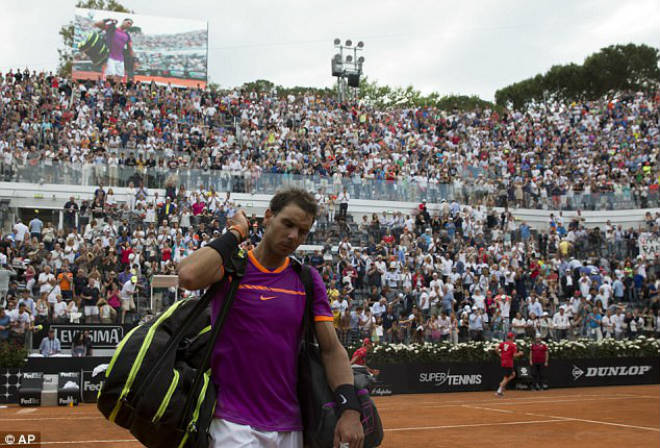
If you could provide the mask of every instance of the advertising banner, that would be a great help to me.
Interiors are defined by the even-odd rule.
[[[91,325],[84,325],[78,324],[66,325],[54,324],[49,327],[55,330],[55,337],[59,339],[62,349],[70,349],[76,337],[80,334],[89,331],[93,349],[108,349],[115,348],[124,336],[124,327],[120,325],[105,324]],[[37,350],[41,341],[36,338],[33,341],[33,347]]]
[[[409,364],[393,364],[373,367],[380,369],[380,373],[377,379],[380,388],[375,395],[414,393],[461,392],[469,391],[494,390],[502,379],[502,369],[497,362],[474,362],[470,363],[440,363],[419,365]],[[654,384],[660,383],[660,358],[612,358],[614,359],[550,360],[550,367],[543,369],[543,382],[552,388],[619,385]],[[528,364],[520,363],[517,367],[528,368]],[[526,380],[530,380],[528,374]]]
[[[72,74],[74,79],[105,79],[112,77],[119,80],[128,81],[154,82],[182,87],[205,88],[207,80],[207,23],[202,21],[150,16],[80,8],[76,8],[74,20],[74,37]]]

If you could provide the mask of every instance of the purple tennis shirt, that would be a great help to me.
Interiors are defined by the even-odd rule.
[[[218,390],[215,417],[267,431],[298,431],[303,429],[296,388],[297,376],[298,347],[302,332],[302,322],[305,306],[305,293],[303,284],[298,274],[289,264],[289,259],[278,269],[270,271],[262,267],[250,251],[246,271],[213,352],[211,363],[213,380]],[[313,309],[315,321],[332,321],[332,315],[327,298],[325,286],[318,272],[311,268],[315,295]],[[223,288],[212,301],[213,321],[216,319],[229,286],[227,281]]]
[[[124,31],[118,27],[114,31],[110,48],[109,58],[118,61],[124,61],[123,51],[126,45],[130,39],[129,35]]]

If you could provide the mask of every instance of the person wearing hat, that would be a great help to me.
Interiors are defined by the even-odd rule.
[[[497,346],[496,350],[501,359],[501,363],[503,374],[503,378],[498,387],[496,394],[497,396],[502,397],[507,384],[515,378],[514,362],[514,358],[518,358],[524,354],[518,351],[514,339],[514,334],[510,331],[507,335],[506,341],[502,342]]]
[[[132,275],[123,285],[120,293],[121,309],[121,323],[123,324],[125,320],[125,316],[127,312],[135,309],[135,304],[133,298],[137,288],[137,282],[138,278],[137,275]]]
[[[536,333],[534,342],[531,347],[529,363],[532,368],[532,371],[534,379],[534,386],[536,390],[540,390],[544,388],[543,377],[543,369],[548,367],[549,359],[549,353],[547,345],[543,341],[540,333]]]
[[[355,351],[351,359],[351,363],[352,367],[361,367],[366,368],[369,373],[373,375],[378,375],[380,370],[369,368],[366,363],[366,359],[368,351],[372,348],[372,344],[370,338],[364,338],[363,341],[362,346]]]
[[[55,335],[55,330],[51,327],[48,332],[48,335],[43,338],[40,344],[39,351],[43,357],[48,357],[52,356],[61,352],[61,344],[59,339]]]

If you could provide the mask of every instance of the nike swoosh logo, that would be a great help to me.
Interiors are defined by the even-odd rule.
[[[265,301],[276,298],[278,296],[274,296],[264,297],[262,294],[260,297],[260,300]]]
[[[347,399],[343,394],[339,394],[340,399],[341,397],[341,403],[339,404],[343,405],[347,403]]]

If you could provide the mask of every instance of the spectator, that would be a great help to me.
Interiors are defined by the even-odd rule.
[[[61,344],[59,339],[55,335],[55,330],[51,328],[48,332],[48,336],[44,337],[41,341],[39,351],[44,357],[49,357],[61,353]]]
[[[41,235],[44,224],[38,217],[39,211],[35,210],[36,216],[29,223],[28,228],[29,226],[30,236],[33,238],[37,238],[40,242],[41,238]]]
[[[534,386],[536,390],[540,390],[546,387],[543,382],[543,370],[549,366],[549,353],[547,345],[543,342],[540,334],[535,335],[535,336],[535,341],[531,346],[529,363],[532,368],[532,371],[534,379]]]
[[[11,318],[6,312],[4,308],[0,306],[0,343],[5,342],[9,340],[11,325]]]

